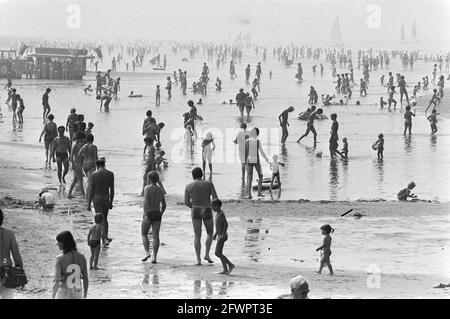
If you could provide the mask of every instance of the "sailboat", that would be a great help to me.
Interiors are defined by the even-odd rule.
[[[330,45],[333,46],[342,47],[343,45],[343,41],[342,36],[340,30],[339,21],[339,17],[336,17],[336,18],[332,26],[331,33]]]

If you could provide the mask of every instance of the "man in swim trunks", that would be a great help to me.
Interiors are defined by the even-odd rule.
[[[93,144],[94,137],[91,133],[86,136],[86,143],[81,148],[78,154],[84,173],[88,180],[87,189],[86,187],[86,192],[89,196],[90,191],[91,179],[92,174],[95,170],[95,165],[98,158],[97,150],[97,146]]]
[[[108,237],[109,224],[107,218],[109,210],[113,208],[114,190],[114,174],[110,171],[105,168],[105,159],[95,160],[95,164],[97,168],[97,171],[93,172],[91,176],[88,195],[88,201],[87,210],[90,211],[91,209],[91,204],[92,202],[96,213],[100,213],[104,216],[105,236],[106,239],[102,239],[104,246],[108,246],[112,239]]]
[[[288,131],[287,126],[289,126],[288,119],[289,113],[294,111],[294,107],[292,106],[290,106],[279,115],[280,126],[282,127],[282,133],[281,144],[284,145],[289,134]]]
[[[147,174],[149,185],[145,186],[144,193],[144,200],[143,207],[144,213],[141,228],[141,233],[143,245],[146,252],[146,257],[142,261],[147,261],[147,259],[151,257],[148,235],[151,226],[152,227],[153,245],[153,254],[152,263],[157,264],[157,255],[160,243],[159,233],[160,229],[162,216],[166,208],[165,193],[157,184],[159,181],[159,176],[157,172],[152,171]]]
[[[207,238],[205,244],[205,255],[204,259],[210,263],[214,263],[210,258],[209,254],[213,238],[213,231],[214,225],[211,204],[211,199],[218,199],[214,184],[210,181],[202,180],[203,172],[201,168],[197,167],[192,170],[192,174],[194,181],[186,186],[185,193],[185,203],[191,210],[191,216],[195,235],[194,244],[197,260],[197,265],[201,265],[201,257],[200,259],[201,247],[202,219],[207,233]]]
[[[78,115],[75,108],[73,108],[70,110],[70,114],[68,116],[65,129],[69,132],[70,141],[72,142],[74,139],[75,132],[74,127],[75,129],[75,124],[78,120]]]
[[[66,184],[65,177],[67,175],[69,168],[69,157],[71,153],[71,143],[68,137],[64,135],[65,131],[64,126],[59,126],[58,129],[59,136],[54,139],[54,146],[52,156],[54,158],[56,152],[57,168],[57,174],[60,185],[62,185],[62,183]],[[61,178],[62,172],[62,165],[64,165],[64,172]]]
[[[250,139],[246,140],[245,149],[245,155],[247,167],[247,188],[248,198],[252,200],[252,189],[253,173],[253,169],[256,169],[258,176],[258,197],[264,197],[261,191],[262,187],[263,176],[260,161],[260,153],[268,164],[269,162],[268,158],[266,155],[261,146],[261,142],[258,138],[259,134],[259,129],[256,127],[250,131]]]
[[[39,143],[40,143],[43,135],[45,134],[44,139],[46,158],[46,163],[50,163],[51,162],[50,158],[52,157],[54,144],[54,140],[57,136],[57,125],[53,122],[54,116],[53,114],[49,114],[48,117],[49,122],[45,124],[44,128],[43,129],[39,138]],[[56,160],[53,156],[53,162],[57,161]]]
[[[245,106],[245,102],[246,94],[244,93],[244,89],[241,88],[236,96],[236,102],[240,112],[240,116],[243,117],[244,110]]]
[[[72,192],[76,184],[78,183],[80,187],[83,198],[85,198],[85,195],[83,183],[83,178],[82,163],[79,159],[78,154],[80,150],[83,145],[83,141],[85,138],[85,134],[82,132],[77,132],[75,136],[75,143],[72,149],[71,155],[71,159],[74,177],[71,186],[70,186],[67,198],[73,199]]]
[[[246,141],[249,137],[249,132],[245,129],[247,129],[247,124],[245,123],[241,123],[240,125],[241,131],[239,131],[234,140],[234,143],[238,145],[239,154],[239,158],[241,163],[242,179],[242,186],[246,185],[245,184],[246,161],[245,156],[245,143]]]
[[[49,114],[51,110],[49,103],[49,94],[51,91],[50,87],[49,89],[48,87],[42,97],[43,113],[43,121],[45,124],[45,120]]]
[[[310,114],[308,119],[307,128],[305,132],[297,141],[298,144],[302,138],[303,139],[305,137],[311,132],[313,133],[314,142],[314,146],[316,146],[316,139],[317,135],[316,131],[314,127],[314,121],[316,117],[317,114],[322,114],[323,112],[324,111],[320,108],[317,110],[315,110],[315,106],[312,106],[311,109],[311,114]]]

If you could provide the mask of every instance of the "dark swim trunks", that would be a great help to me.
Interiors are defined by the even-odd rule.
[[[56,152],[56,158],[61,160],[63,161],[68,158],[68,153],[66,152]]]
[[[101,241],[99,240],[90,240],[89,242],[89,246],[93,249],[97,248],[100,245]]]
[[[163,214],[159,211],[150,211],[152,212],[147,212],[145,213],[149,221],[153,222],[157,221],[161,221],[162,215]]]
[[[192,207],[191,215],[192,219],[198,219],[207,220],[211,220],[213,217],[211,208],[204,208],[194,207],[193,209]]]
[[[96,213],[100,213],[104,215],[105,219],[107,217],[109,209],[109,201],[105,200],[95,200],[94,198],[93,205]]]

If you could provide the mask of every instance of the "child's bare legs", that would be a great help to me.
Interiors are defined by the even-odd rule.
[[[90,246],[91,255],[89,265],[91,266],[88,268],[93,269],[93,264],[95,251],[93,247]]]
[[[218,238],[215,251],[215,255],[220,259],[223,267],[223,271],[219,273],[222,274],[227,274],[231,273],[231,272],[235,266],[228,259],[224,254],[223,256],[223,250],[224,244],[227,239],[222,237]]]
[[[321,274],[322,270],[324,266],[324,262],[323,257],[320,262],[320,266],[318,271],[316,271],[316,273]]]
[[[331,264],[329,260],[326,262],[326,263],[328,267],[330,274],[330,275],[334,275],[333,269]]]
[[[144,217],[144,218],[141,225],[141,232],[142,242],[144,247],[145,253],[146,251],[146,257],[141,261],[145,261],[151,256],[150,249],[150,245],[148,237],[148,234],[151,224],[147,217]]]
[[[273,183],[275,179],[275,175],[272,175],[270,187],[270,189],[271,191],[273,187]]]
[[[330,260],[330,256],[325,254],[321,259],[320,264],[319,270],[317,271],[316,272],[316,273],[321,274],[324,266],[327,265],[328,268],[330,272],[330,275],[334,275],[333,269]]]
[[[93,262],[94,270],[96,270],[98,269],[97,265],[98,267],[98,261],[101,247],[100,243],[95,249],[93,249],[94,254],[93,258]],[[92,252],[92,247],[91,250]]]
[[[152,227],[153,245],[153,254],[152,263],[157,263],[157,254],[159,249],[160,243],[159,233],[160,231],[161,221],[153,221],[152,223]]]

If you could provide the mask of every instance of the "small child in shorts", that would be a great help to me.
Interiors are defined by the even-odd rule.
[[[98,270],[98,263],[99,255],[101,247],[101,240],[106,241],[105,230],[103,223],[104,218],[102,214],[98,213],[94,216],[95,225],[91,227],[88,234],[87,241],[91,251],[90,264],[90,269]]]
[[[321,274],[322,270],[325,265],[327,265],[328,269],[329,269],[330,275],[334,275],[332,266],[330,261],[331,251],[331,243],[332,239],[330,235],[330,233],[334,233],[334,229],[328,224],[321,226],[320,230],[324,236],[323,245],[317,248],[316,251],[321,251],[321,255],[320,266],[318,271],[315,271],[319,274]]]
[[[281,162],[278,161],[278,155],[274,154],[272,158],[273,160],[272,164],[271,162],[272,177],[270,186],[270,190],[272,190],[275,179],[277,179],[278,186],[281,188],[280,174],[279,169],[280,165],[285,168],[285,164]]]

